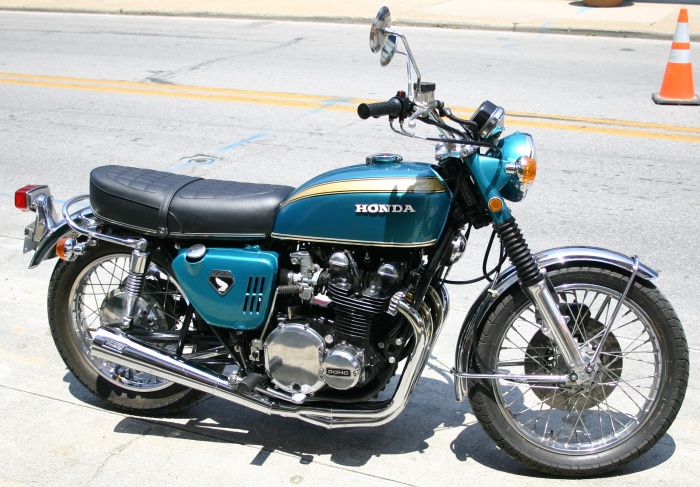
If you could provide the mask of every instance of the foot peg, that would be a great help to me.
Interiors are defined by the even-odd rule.
[[[249,394],[254,391],[256,387],[262,383],[265,379],[265,376],[255,373],[253,373],[246,376],[237,383],[237,392],[244,394]]]

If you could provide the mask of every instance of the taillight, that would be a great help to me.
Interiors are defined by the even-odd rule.
[[[50,194],[48,190],[48,186],[42,185],[28,185],[18,189],[15,193],[15,207],[23,211],[33,211],[33,201],[39,194]]]

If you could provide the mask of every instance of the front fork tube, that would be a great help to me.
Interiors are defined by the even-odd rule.
[[[495,226],[507,255],[518,272],[518,277],[522,288],[530,300],[541,314],[543,323],[541,332],[555,340],[570,372],[570,380],[575,382],[584,379],[595,371],[581,354],[569,328],[567,318],[563,316],[560,310],[558,297],[555,292],[548,287],[544,276],[529,249],[513,217],[511,217],[502,223]]]
[[[544,278],[538,283],[522,287],[528,297],[540,313],[543,321],[542,331],[545,335],[554,339],[571,373],[570,380],[575,381],[586,377],[594,372],[593,368],[583,358],[568,326],[568,318],[563,316],[560,309],[557,295],[550,290]]]
[[[141,296],[143,290],[145,278],[145,274],[150,258],[150,253],[139,249],[133,249],[130,262],[130,268],[125,287],[125,291],[126,297],[124,315],[120,326],[124,329],[129,329],[133,324],[138,302]]]

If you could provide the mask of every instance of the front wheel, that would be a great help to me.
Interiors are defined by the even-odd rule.
[[[548,384],[502,380],[471,381],[469,395],[473,411],[487,433],[506,453],[527,466],[546,473],[573,476],[601,474],[615,469],[635,459],[650,449],[668,429],[679,411],[686,389],[689,367],[687,343],[680,322],[670,304],[654,286],[637,279],[622,304],[594,366],[596,373],[584,383]],[[542,333],[539,314],[518,286],[505,296],[487,317],[476,348],[481,362],[497,373],[533,375],[566,375],[567,369],[555,343]],[[601,342],[603,331],[619,302],[629,278],[612,270],[595,267],[569,267],[548,272],[548,276],[557,291],[564,315],[569,318],[569,327],[583,356],[591,356]]]

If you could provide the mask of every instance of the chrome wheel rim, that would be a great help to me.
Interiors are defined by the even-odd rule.
[[[596,368],[597,376],[583,384],[555,385],[520,383],[503,380],[494,381],[497,402],[511,425],[529,441],[552,452],[576,455],[600,452],[627,439],[646,423],[659,401],[660,384],[665,371],[660,354],[659,338],[649,318],[643,310],[632,301],[625,300],[611,328],[611,338],[607,339]],[[533,343],[541,345],[541,339],[532,337],[541,332],[533,305],[527,301],[511,318],[497,342],[496,370],[500,373],[515,373],[560,374],[556,360],[549,359],[546,352],[533,356]],[[583,326],[584,320],[580,309],[590,309],[589,317],[606,325],[620,298],[620,293],[604,286],[577,283],[556,287],[560,297],[577,321],[571,326],[582,354],[592,355],[592,351],[600,341],[603,326]],[[550,357],[559,355],[555,347]],[[585,307],[576,306],[572,303],[584,303]]]
[[[93,261],[79,274],[72,287],[70,294],[70,311],[71,329],[77,345],[89,364],[100,376],[124,389],[135,391],[157,391],[170,386],[172,382],[147,373],[121,366],[116,363],[93,357],[90,352],[94,332],[101,326],[114,324],[118,317],[119,304],[123,299],[123,288],[129,273],[130,256],[126,254],[111,254]],[[143,297],[137,303],[138,323],[139,328],[158,329],[176,329],[182,326],[181,318],[175,310],[177,303],[184,299],[180,288],[172,276],[162,268],[152,264],[146,272]]]

